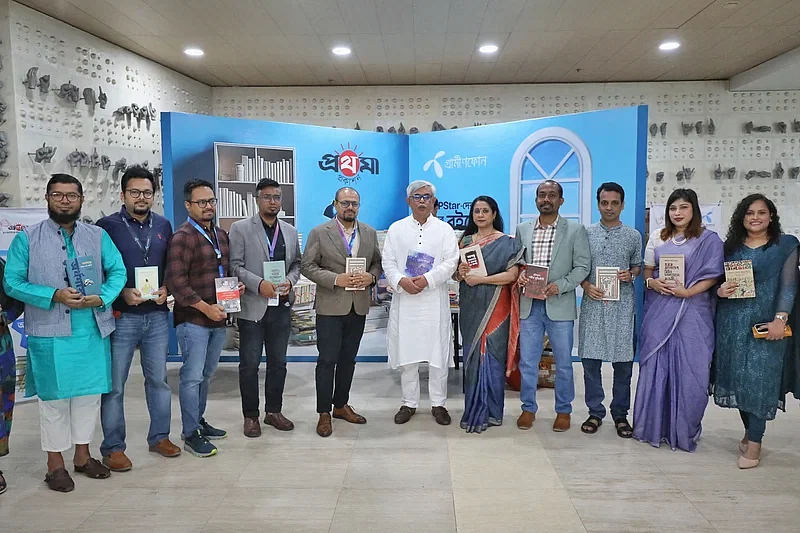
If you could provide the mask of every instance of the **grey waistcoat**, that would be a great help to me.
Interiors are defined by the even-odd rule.
[[[60,289],[68,287],[66,267],[67,255],[62,228],[50,219],[24,228],[29,244],[28,281],[35,284]],[[62,304],[56,302],[51,310],[44,309],[25,304],[25,329],[27,335],[45,337],[69,337],[72,333],[71,328],[70,309]],[[97,226],[76,222],[72,240],[77,256],[93,256],[101,284],[105,281],[102,265],[102,229]],[[102,337],[107,337],[116,328],[110,301],[105,303],[105,308],[93,308],[93,312]]]

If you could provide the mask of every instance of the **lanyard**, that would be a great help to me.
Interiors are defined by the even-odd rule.
[[[341,237],[347,252],[348,257],[352,257],[352,249],[356,235],[357,229],[358,228],[354,227],[352,236],[349,238],[349,243],[344,232],[342,225],[337,221],[337,226]]]
[[[270,261],[274,260],[275,250],[277,245],[279,233],[279,223],[276,219],[276,222],[273,237],[271,243],[265,230],[265,237],[267,241],[268,253]]]
[[[145,266],[148,266],[149,252],[151,243],[153,220],[153,216],[151,212],[150,216],[146,244],[143,246],[139,238],[134,232],[125,216],[120,212],[120,216],[128,231],[141,251]]]
[[[190,223],[212,246],[216,255],[218,262],[219,278],[225,278],[222,262],[222,255],[220,249],[214,243],[207,233],[203,230],[201,226],[194,221],[193,219],[189,218]],[[214,231],[214,236],[216,241],[219,242],[216,226],[212,226]]]

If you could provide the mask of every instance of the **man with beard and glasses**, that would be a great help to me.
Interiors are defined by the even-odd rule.
[[[23,302],[27,340],[28,369],[26,387],[26,396],[38,395],[42,449],[48,453],[46,483],[50,489],[61,492],[73,491],[74,483],[66,469],[62,453],[75,445],[73,461],[74,471],[95,479],[109,478],[110,472],[104,465],[91,457],[89,448],[101,406],[101,395],[111,390],[111,335],[115,327],[111,306],[126,283],[126,269],[122,258],[112,240],[102,228],[78,222],[84,197],[81,182],[68,174],[54,174],[48,182],[46,191],[49,219],[27,227],[14,238],[8,252],[4,286],[8,295]],[[85,277],[81,287],[70,287],[70,279],[81,280],[82,275],[68,275],[77,266]],[[99,290],[90,290],[91,281],[100,285]]]
[[[182,422],[182,435],[185,440],[184,449],[199,457],[207,457],[217,454],[217,449],[209,440],[226,438],[228,432],[211,426],[204,418],[210,380],[217,368],[226,336],[226,311],[216,300],[216,278],[230,277],[229,262],[229,240],[226,232],[214,224],[217,203],[212,184],[205,180],[191,179],[184,186],[184,203],[189,218],[174,233],[167,252],[166,286],[175,299],[174,320],[183,363],[180,372],[179,396]],[[240,295],[245,288],[239,282]]]
[[[172,226],[167,219],[151,211],[156,185],[155,177],[147,168],[136,166],[129,169],[122,175],[120,198],[123,205],[119,212],[100,219],[96,224],[106,230],[122,255],[127,271],[127,285],[113,305],[117,328],[111,337],[112,359],[112,391],[102,396],[101,417],[104,439],[100,449],[104,463],[111,471],[122,472],[132,469],[132,463],[126,455],[126,428],[124,412],[124,391],[136,347],[140,349],[146,401],[150,417],[150,426],[147,439],[150,451],[166,457],[175,457],[182,451],[169,440],[171,413],[171,391],[167,381],[167,360],[169,340],[169,312],[166,305],[167,291],[164,285],[167,245],[172,233]],[[142,294],[137,288],[137,269],[143,267],[157,267],[157,278],[150,281],[156,294]]]
[[[322,438],[332,434],[332,417],[356,424],[366,424],[366,419],[354,411],[348,402],[358,352],[371,302],[371,288],[381,275],[381,254],[375,229],[357,220],[361,203],[359,192],[346,186],[335,193],[336,218],[316,227],[309,234],[302,262],[302,273],[317,285],[315,301],[318,357],[316,369],[316,387],[318,422],[316,431]],[[349,257],[366,259],[366,271],[359,273],[346,273],[346,264]]]
[[[295,296],[292,287],[300,278],[301,252],[296,228],[277,217],[281,210],[282,193],[280,183],[265,177],[256,186],[258,213],[252,217],[233,223],[230,232],[230,265],[233,275],[243,282],[247,290],[242,297],[238,325],[240,338],[239,351],[239,382],[244,421],[243,434],[252,438],[261,436],[258,373],[262,352],[266,349],[265,408],[264,423],[282,431],[291,431],[295,425],[281,413],[286,374],[286,355],[291,329],[291,309]],[[282,261],[285,280],[277,285],[264,278],[264,262]]]
[[[588,277],[591,260],[587,232],[583,225],[560,216],[558,211],[564,202],[562,185],[552,180],[545,180],[536,189],[536,205],[540,214],[537,219],[519,224],[516,229],[516,239],[525,249],[525,263],[549,268],[545,291],[546,299],[532,299],[522,292],[520,296],[520,353],[519,368],[522,380],[520,394],[522,412],[517,422],[518,429],[528,430],[532,428],[538,408],[536,397],[540,361],[543,349],[543,337],[547,334],[556,362],[555,403],[556,417],[552,431],[561,432],[569,430],[573,399],[575,395],[572,362],[573,334],[574,322],[577,318],[575,288]],[[528,282],[524,268],[518,279],[518,285],[521,291]]]

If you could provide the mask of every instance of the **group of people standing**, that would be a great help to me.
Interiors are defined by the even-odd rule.
[[[14,399],[15,363],[8,325],[24,311],[28,346],[27,395],[38,395],[42,449],[47,453],[47,486],[63,493],[75,489],[61,454],[74,446],[73,471],[97,480],[133,468],[126,451],[124,390],[136,348],[140,350],[150,426],[147,437],[150,452],[176,458],[182,450],[170,441],[171,396],[166,367],[169,338],[168,294],[174,296],[174,319],[182,360],[179,388],[183,449],[201,458],[217,454],[213,441],[228,435],[205,420],[209,386],[226,339],[228,315],[216,299],[216,279],[235,276],[239,281],[239,375],[244,435],[253,439],[262,435],[258,367],[266,352],[264,423],[284,432],[295,426],[282,412],[294,287],[302,274],[316,284],[317,363],[316,368],[317,434],[331,436],[334,418],[361,425],[367,422],[349,403],[356,359],[371,301],[371,288],[384,273],[393,294],[387,336],[389,366],[401,372],[402,399],[394,422],[407,423],[420,407],[420,363],[428,363],[431,414],[438,425],[452,422],[446,407],[448,373],[453,361],[448,281],[459,281],[461,334],[463,341],[465,405],[460,427],[471,433],[503,424],[505,380],[516,371],[521,377],[519,429],[531,429],[536,418],[539,365],[546,334],[556,362],[554,431],[568,431],[574,397],[572,355],[577,286],[583,289],[578,349],[583,364],[588,416],[580,430],[596,434],[606,415],[601,375],[602,360],[613,362],[614,379],[611,415],[618,436],[694,451],[710,389],[718,405],[740,409],[745,429],[739,467],[757,467],[766,420],[774,418],[788,391],[800,396],[800,365],[794,365],[795,347],[787,340],[793,320],[798,279],[798,240],[782,233],[774,203],[759,194],[746,197],[735,210],[725,243],[702,224],[697,197],[690,189],[675,190],[668,202],[665,227],[650,235],[643,255],[640,233],[620,222],[626,193],[617,183],[604,183],[596,192],[601,221],[587,228],[558,214],[564,199],[561,185],[548,179],[535,191],[539,217],[517,225],[515,238],[506,234],[497,202],[489,196],[476,197],[462,238],[435,216],[436,189],[429,181],[414,181],[405,192],[411,215],[391,225],[382,249],[375,230],[358,219],[361,202],[358,191],[345,186],[334,195],[335,218],[311,230],[302,254],[296,228],[280,219],[281,184],[266,178],[256,185],[258,214],[233,224],[229,233],[214,224],[217,202],[212,184],[201,179],[186,182],[183,193],[189,219],[173,232],[170,222],[151,210],[157,182],[149,170],[134,166],[121,176],[121,210],[91,225],[78,221],[84,198],[81,182],[67,174],[53,174],[46,189],[49,219],[25,228],[11,243],[3,273],[0,369],[0,456],[7,454]],[[641,360],[632,427],[628,421],[634,355],[636,351],[634,279],[643,272],[647,292],[638,343]],[[752,261],[756,298],[731,299],[737,284],[724,280],[724,261]],[[88,261],[96,269],[98,290],[83,291],[71,286],[68,268]],[[666,253],[684,256],[686,282],[681,285],[660,276],[658,259]],[[543,299],[525,294],[527,264],[549,269]],[[596,276],[596,267],[615,267],[619,284],[619,298],[610,302]],[[146,296],[136,288],[137,268],[158,267],[158,290]],[[460,248],[478,245],[487,271],[482,277],[460,260]],[[278,284],[265,278],[264,262],[283,261],[286,279]],[[99,416],[104,434],[100,462],[92,457],[89,448]],[[347,271],[349,258],[362,259],[362,269]],[[751,328],[764,322],[764,338],[754,338]],[[0,471],[0,494],[8,487]]]

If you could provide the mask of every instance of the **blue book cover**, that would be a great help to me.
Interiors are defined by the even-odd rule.
[[[84,296],[95,295],[99,295],[101,291],[101,285],[95,264],[93,256],[84,256],[70,259],[69,258],[67,272],[70,286],[81,292]]]

